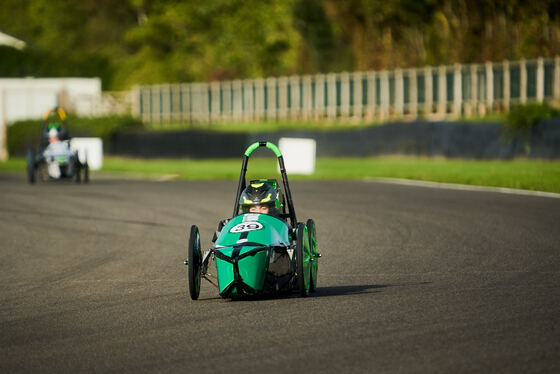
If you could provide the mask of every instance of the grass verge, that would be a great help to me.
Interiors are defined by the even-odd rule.
[[[273,132],[285,130],[306,131],[339,131],[355,129],[360,129],[380,125],[380,122],[338,121],[305,122],[297,121],[283,121],[278,121],[235,122],[222,122],[200,123],[196,122],[190,123],[177,122],[173,123],[148,123],[144,124],[145,128],[151,131],[173,131],[196,130],[223,132]]]
[[[511,161],[489,160],[482,161],[429,158],[397,157],[376,157],[374,158],[345,158],[341,159],[325,158],[317,159],[316,171],[312,176],[290,175],[290,180],[358,180],[366,178],[398,178],[473,185],[503,187],[560,193],[560,161],[529,160],[521,159]],[[162,178],[166,179],[197,180],[237,179],[240,173],[241,159],[202,160],[182,159],[160,159],[150,160],[114,157],[105,157],[102,173],[114,175],[155,179]],[[274,158],[254,158],[249,161],[247,178],[278,177],[276,162]],[[25,168],[25,158],[14,158],[0,164],[0,171],[24,172]]]

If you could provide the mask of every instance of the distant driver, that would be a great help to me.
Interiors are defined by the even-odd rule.
[[[60,141],[60,127],[56,124],[50,124],[48,132],[48,140],[49,144],[46,148],[43,154],[48,166],[48,172],[49,176],[56,179],[60,178],[62,174],[67,175],[72,175],[74,166],[72,161],[74,156],[70,148],[68,141]]]

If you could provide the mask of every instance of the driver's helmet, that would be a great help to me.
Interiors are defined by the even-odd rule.
[[[48,134],[49,141],[50,140],[58,139],[59,137],[59,128],[55,127],[49,127]]]
[[[242,213],[247,213],[251,212],[253,206],[253,210],[262,206],[268,207],[268,214],[278,214],[280,206],[279,193],[276,189],[266,182],[256,181],[252,181],[251,184],[244,189],[240,197],[240,204]]]
[[[59,123],[55,121],[49,121],[46,127],[43,131],[43,136],[47,139],[49,140],[54,138],[55,137],[61,137],[61,128],[60,123]]]
[[[60,123],[56,122],[50,122],[47,127],[49,131],[53,129],[55,129],[57,132],[60,131],[61,128]]]

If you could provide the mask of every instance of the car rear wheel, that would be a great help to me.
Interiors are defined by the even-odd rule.
[[[306,272],[304,253],[305,253],[306,229],[306,227],[303,223],[299,223],[297,230],[297,239],[295,251],[296,263],[296,267],[297,285],[300,296],[305,297],[308,293],[308,285],[306,288],[306,280],[309,281],[309,276]]]
[[[318,257],[319,259],[317,248],[316,230],[314,222],[312,219],[308,219],[306,225],[309,239],[310,261],[310,273],[309,292],[314,292],[316,288],[318,267]]]
[[[29,149],[27,153],[27,177],[28,183],[33,184],[34,184],[36,180],[35,175],[35,154],[33,150],[34,149]]]
[[[79,184],[81,183],[81,179],[82,167],[78,160],[74,163],[75,181],[78,185]]]
[[[199,231],[197,226],[193,225],[190,230],[190,234],[188,242],[187,255],[187,267],[189,290],[190,296],[192,300],[197,300],[200,292],[201,274],[202,260]]]
[[[89,183],[89,166],[87,162],[88,161],[86,161],[83,167],[84,169],[84,183]]]

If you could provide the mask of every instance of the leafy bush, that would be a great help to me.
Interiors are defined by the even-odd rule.
[[[66,124],[69,133],[71,137],[101,137],[105,143],[110,142],[111,138],[115,132],[126,129],[142,127],[142,123],[138,120],[130,116],[81,117],[69,115]],[[37,147],[41,140],[41,120],[27,120],[16,122],[8,127],[7,132],[7,144],[9,155],[24,155],[26,151],[29,147]]]
[[[539,122],[544,119],[560,116],[560,111],[544,103],[531,103],[523,105],[513,106],[507,116],[505,125],[503,129],[503,137],[507,142],[518,141],[524,142],[523,143],[527,154],[530,150],[530,140],[532,131]]]

